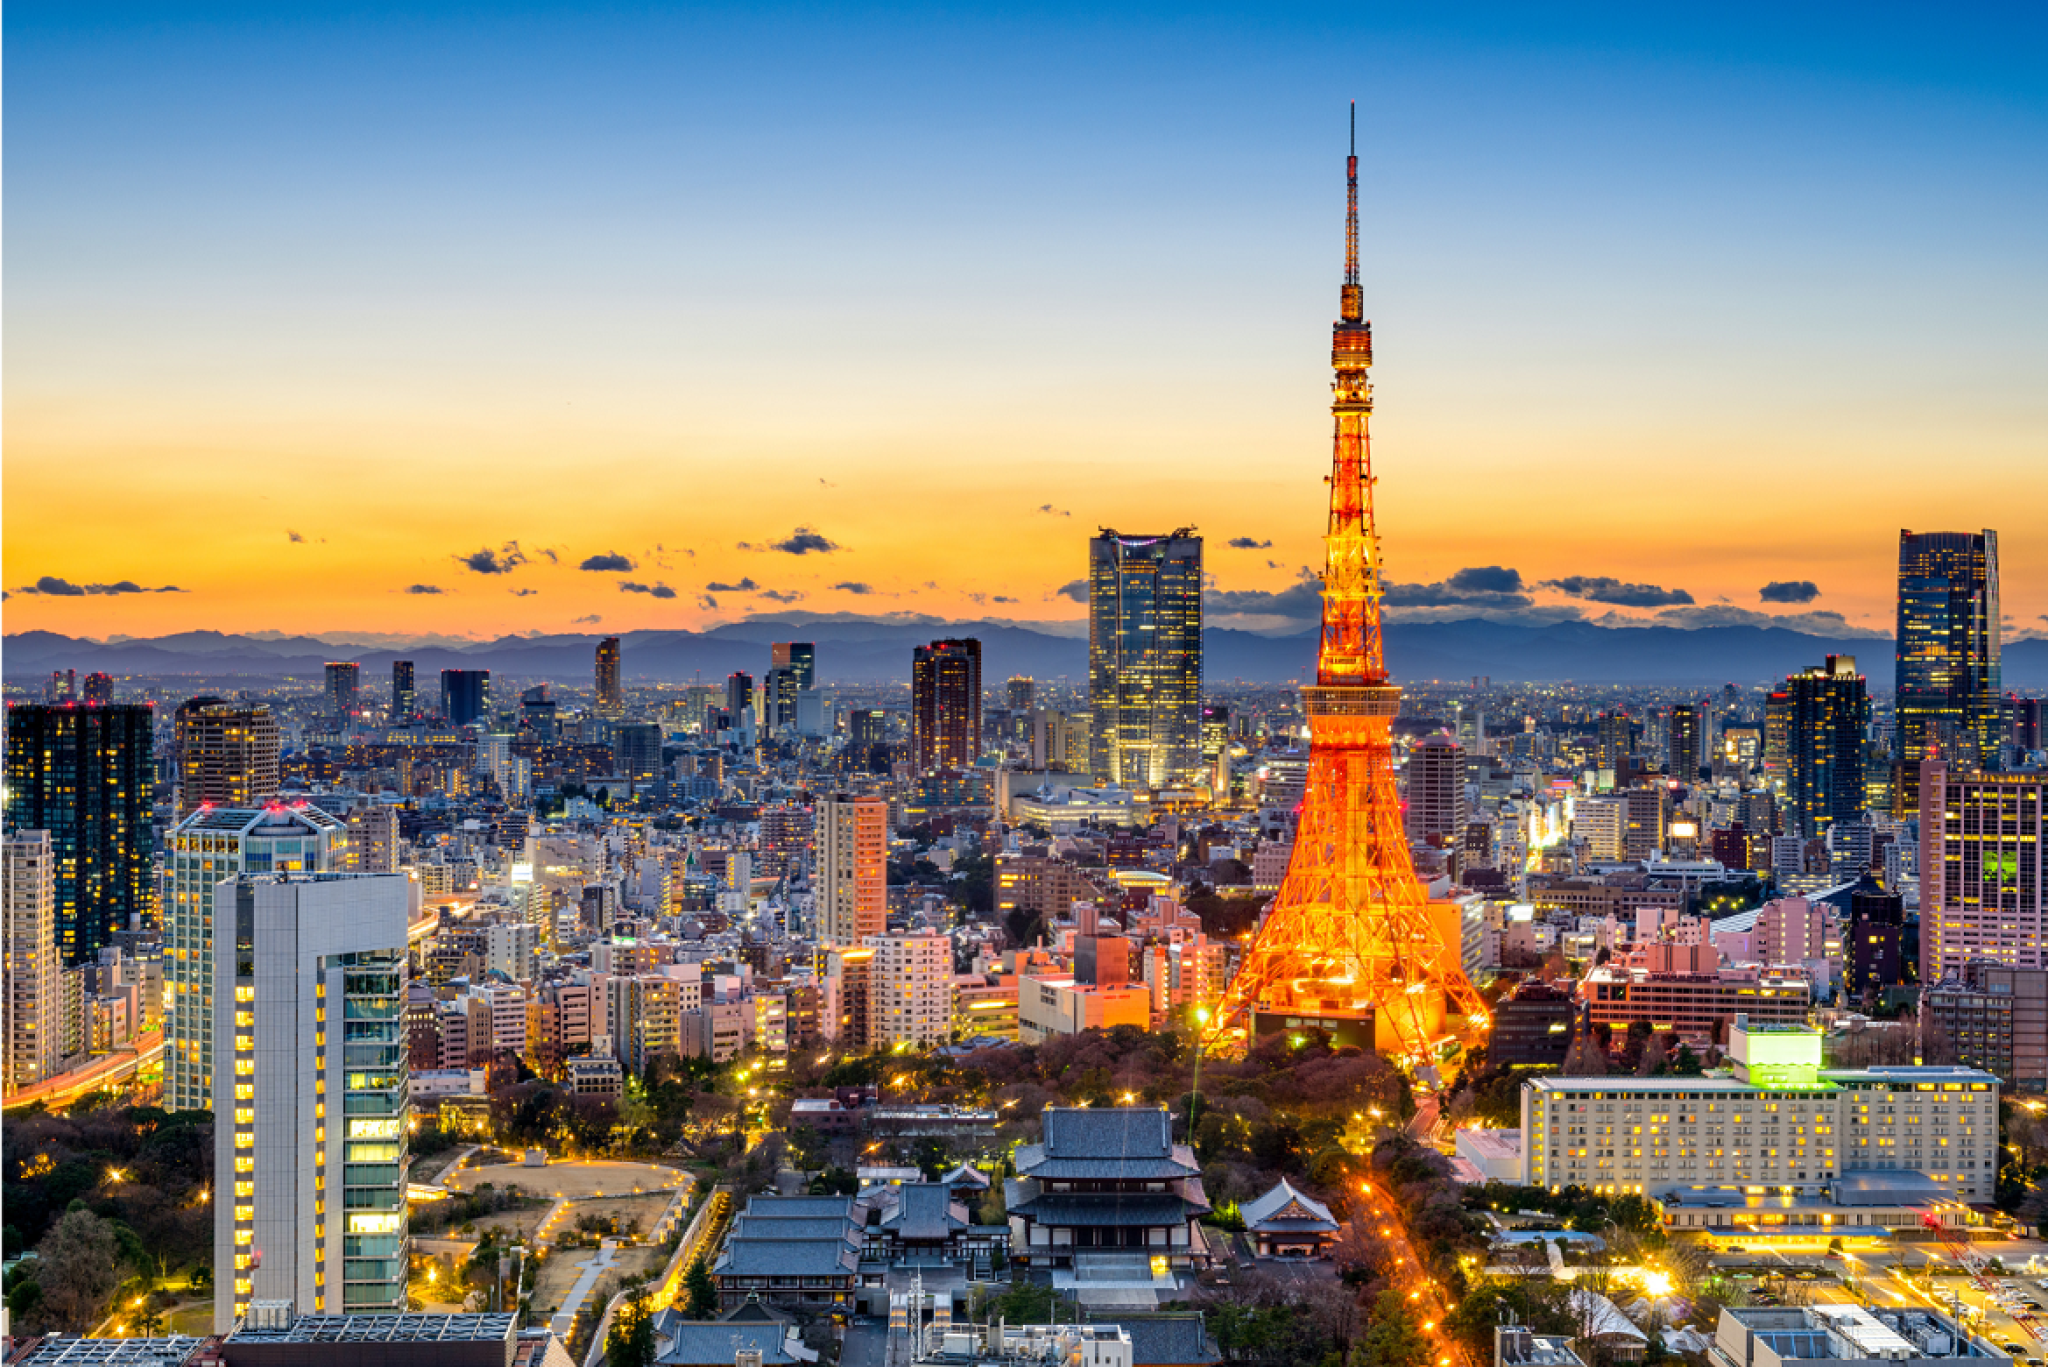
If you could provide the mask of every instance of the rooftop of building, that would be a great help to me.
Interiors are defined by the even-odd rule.
[[[243,1322],[225,1338],[227,1345],[258,1343],[432,1342],[462,1342],[509,1341],[515,1337],[518,1316],[508,1313],[476,1314],[409,1314],[301,1315],[284,1327],[256,1327]]]
[[[50,1335],[34,1340],[15,1340],[20,1353],[11,1360],[10,1367],[177,1367],[209,1340],[181,1334],[146,1338],[106,1338]]]
[[[1878,1309],[1852,1305],[1818,1305],[1802,1307],[1723,1309],[1716,1333],[1716,1349],[1732,1353],[1737,1346],[1728,1340],[1737,1335],[1748,1341],[1754,1362],[1821,1361],[1982,1360],[2006,1356],[1970,1338],[1945,1316],[1918,1309]],[[1754,1352],[1759,1345],[1769,1353]]]
[[[1333,1233],[1339,1226],[1328,1207],[1295,1188],[1289,1181],[1284,1178],[1270,1190],[1242,1206],[1239,1213],[1247,1226],[1258,1227],[1279,1220],[1294,1228],[1309,1227],[1326,1228]],[[1301,1214],[1287,1213],[1297,1209]]]

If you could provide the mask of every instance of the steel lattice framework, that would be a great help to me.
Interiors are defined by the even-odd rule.
[[[1352,153],[1349,158],[1345,277],[1332,346],[1335,434],[1317,684],[1302,691],[1311,737],[1308,777],[1287,874],[1223,1000],[1210,1044],[1248,1039],[1267,1018],[1372,1020],[1380,1051],[1419,1060],[1444,1037],[1447,1011],[1476,1028],[1486,1023],[1485,1004],[1462,972],[1455,920],[1440,926],[1412,866],[1392,758],[1391,731],[1401,693],[1387,678],[1381,636],[1382,567],[1373,510],[1369,443],[1371,324],[1364,319],[1360,284],[1354,105]]]

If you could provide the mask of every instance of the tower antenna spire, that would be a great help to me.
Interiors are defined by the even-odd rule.
[[[1346,312],[1344,316],[1349,320],[1355,321],[1362,317],[1362,312],[1355,314],[1350,311],[1352,300],[1351,290],[1359,285],[1358,185],[1356,143],[1356,101],[1352,100],[1350,114],[1350,152],[1347,163],[1348,189],[1347,193],[1345,293]]]

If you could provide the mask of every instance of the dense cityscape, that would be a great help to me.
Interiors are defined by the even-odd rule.
[[[574,671],[485,666],[427,633],[337,644],[321,670],[97,668],[137,638],[8,637],[2,870],[5,1367],[1598,1367],[1683,1360],[1691,1367],[2041,1367],[2048,1352],[2048,698],[2004,658],[2016,644],[1995,528],[1897,531],[1892,635],[1774,659],[1762,677],[1559,681],[1506,651],[1466,678],[1403,678],[1384,548],[1403,536],[1378,500],[1356,109],[1331,348],[1329,474],[1294,490],[1298,521],[1321,527],[1312,660],[1229,679],[1210,657],[1220,545],[1162,493],[1154,522],[1078,531],[1049,503],[1042,533],[1083,576],[1056,592],[1085,607],[1086,672],[1047,677],[1008,667],[1004,621],[941,623],[876,678],[829,615],[783,614],[752,665],[715,678],[633,629],[573,636]],[[519,543],[468,557],[475,575],[505,574]],[[1607,579],[1589,602],[1671,592]],[[838,549],[802,524],[782,552]],[[77,586],[47,578],[9,593],[61,598]],[[609,552],[581,569],[622,575],[634,562]]]

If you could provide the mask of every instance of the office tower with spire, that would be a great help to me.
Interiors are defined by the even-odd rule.
[[[1189,527],[1160,536],[1127,536],[1107,528],[1089,542],[1090,765],[1097,777],[1124,786],[1154,788],[1195,781],[1201,778],[1200,721],[1202,678],[1202,541]]]
[[[301,802],[290,805],[260,800],[253,804],[198,807],[166,833],[164,855],[163,968],[166,999],[164,1018],[164,1086],[167,1106],[174,1110],[208,1109],[214,1104],[213,1003],[215,888],[224,880],[248,873],[306,874],[341,871],[350,860],[345,823],[320,808]]]
[[[256,1300],[289,1301],[303,1314],[400,1314],[406,1309],[408,1227],[404,1179],[410,1111],[406,1028],[408,893],[403,875],[246,874],[218,886],[213,914],[213,1035],[220,1071],[214,1108],[214,1206],[215,1330],[226,1332]]]
[[[918,771],[926,773],[941,769],[964,769],[972,766],[981,754],[982,720],[981,643],[977,638],[939,640],[914,649],[912,671],[912,714],[913,748]]]
[[[63,1057],[62,967],[57,942],[54,851],[48,831],[9,831],[0,845],[0,874],[4,874],[4,985],[4,1066],[0,1066],[0,1088],[7,1096],[55,1075]]]
[[[1903,529],[1900,535],[1895,683],[1896,757],[1902,764],[1908,787],[1920,761],[1938,751],[1951,774],[1963,767],[1994,770],[1999,764],[2002,724],[2001,633],[1997,535],[1995,531],[1918,533]]]
[[[213,696],[199,696],[182,703],[174,715],[174,734],[179,781],[178,813],[181,818],[205,806],[248,808],[268,801],[278,793],[281,782],[281,738],[278,720],[266,704],[236,702]]]
[[[400,724],[413,716],[417,709],[417,702],[415,662],[410,660],[394,660],[392,664],[392,697],[390,717],[391,724]]]
[[[594,710],[599,717],[614,721],[623,717],[625,711],[621,675],[620,637],[608,635],[597,644],[595,655],[595,699]]]
[[[5,825],[8,830],[37,830],[49,833],[54,859],[54,905],[59,951],[66,966],[93,962],[116,934],[137,925],[154,926],[153,708],[145,704],[88,704],[12,704],[7,713]]]
[[[1822,839],[1836,823],[1852,823],[1865,808],[1864,740],[1872,718],[1866,683],[1852,656],[1828,656],[1823,664],[1788,676],[1782,691],[1785,734],[1785,821],[1806,839]]]
[[[1485,1004],[1463,973],[1458,918],[1449,908],[1434,908],[1415,873],[1404,831],[1390,736],[1402,695],[1384,665],[1380,606],[1385,591],[1373,505],[1368,423],[1373,403],[1368,373],[1372,360],[1371,324],[1365,320],[1358,266],[1357,165],[1355,142],[1348,164],[1345,277],[1332,341],[1334,442],[1316,684],[1301,690],[1310,730],[1309,770],[1286,874],[1226,993],[1207,1048],[1313,1024],[1340,1040],[1416,1062],[1427,1058],[1449,1032],[1481,1032],[1488,1022]]]

